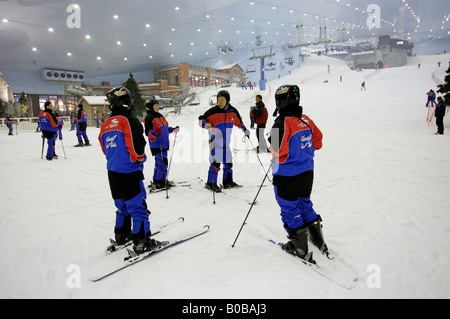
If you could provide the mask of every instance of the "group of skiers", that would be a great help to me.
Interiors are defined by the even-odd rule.
[[[430,89],[430,91],[426,93],[427,97],[427,100],[426,107],[435,107],[434,115],[436,118],[437,131],[434,135],[443,135],[444,133],[444,127],[443,120],[445,116],[447,106],[441,96],[437,97],[437,104],[436,101],[436,94],[433,89]],[[431,117],[430,120],[431,122]]]
[[[103,152],[106,157],[109,183],[113,199],[117,210],[114,230],[116,243],[120,246],[132,240],[134,251],[138,254],[158,248],[163,244],[151,237],[149,211],[146,202],[147,193],[143,182],[144,178],[143,170],[147,157],[145,153],[146,137],[148,138],[151,152],[155,159],[155,166],[153,180],[155,187],[170,187],[167,182],[167,153],[169,149],[169,133],[178,133],[179,127],[171,127],[160,113],[157,101],[151,99],[146,101],[147,115],[144,121],[145,130],[137,118],[132,115],[132,103],[130,92],[124,87],[116,87],[108,92],[106,96],[110,104],[111,116],[102,124],[98,138]],[[282,247],[285,251],[313,263],[312,253],[308,249],[308,237],[324,254],[328,251],[323,236],[320,216],[314,211],[310,196],[313,184],[314,152],[322,147],[322,133],[312,120],[304,114],[300,102],[300,91],[297,85],[283,85],[275,92],[276,108],[274,116],[279,114],[271,131],[270,146],[274,158],[272,166],[275,197],[281,209],[282,222],[290,240]],[[229,91],[222,90],[217,93],[217,105],[212,107],[199,117],[199,126],[209,131],[209,142],[210,150],[208,176],[205,188],[219,193],[221,189],[217,184],[219,171],[223,167],[222,184],[224,188],[241,187],[234,181],[233,172],[232,154],[230,150],[231,133],[234,125],[243,131],[245,138],[250,138],[250,132],[245,126],[237,109],[230,104],[231,99]],[[267,122],[267,112],[262,101],[262,96],[257,96],[256,105],[251,111],[256,118],[266,118],[258,124],[262,130]],[[264,140],[264,136],[259,135],[259,140]],[[268,150],[264,143],[264,150]]]
[[[47,139],[47,148],[46,159],[50,161],[54,159],[58,159],[58,155],[55,154],[55,144],[57,137],[61,140],[63,139],[62,133],[62,129],[64,122],[58,113],[53,113],[53,104],[49,101],[44,102],[44,110],[40,112],[38,120],[38,127],[42,132],[43,143],[42,146],[42,152],[44,148],[44,140]],[[86,133],[87,123],[87,114],[83,109],[83,105],[79,103],[76,121],[77,121],[77,132],[78,144],[74,147],[85,146],[91,146]],[[83,145],[83,138],[85,142]]]

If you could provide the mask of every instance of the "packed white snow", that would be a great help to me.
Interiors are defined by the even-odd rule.
[[[445,135],[437,137],[434,120],[427,126],[426,91],[437,86],[431,77],[434,72],[443,81],[450,55],[413,58],[407,66],[380,70],[351,71],[343,61],[326,57],[310,57],[289,76],[267,83],[266,91],[229,88],[231,104],[239,110],[249,128],[249,107],[254,104],[256,94],[261,93],[271,115],[275,107],[273,95],[279,84],[299,84],[301,89],[301,105],[324,134],[323,149],[316,152],[314,189],[312,195],[315,210],[323,217],[323,230],[328,246],[355,269],[360,278],[352,290],[346,290],[312,271],[268,241],[286,242],[286,236],[270,182],[266,181],[234,248],[232,244],[264,177],[264,172],[254,152],[234,152],[234,180],[246,187],[229,192],[232,196],[216,193],[216,205],[210,192],[194,181],[198,177],[206,180],[208,167],[208,135],[198,125],[198,117],[210,107],[209,98],[221,88],[196,89],[202,103],[184,108],[179,116],[162,109],[170,125],[182,127],[176,140],[171,136],[173,156],[168,179],[175,181],[192,181],[192,188],[175,188],[165,192],[149,195],[147,199],[152,230],[181,216],[185,217],[185,222],[157,235],[158,240],[173,239],[180,233],[210,225],[211,229],[207,234],[175,247],[96,283],[89,280],[95,266],[105,262],[104,251],[113,235],[115,209],[108,185],[105,159],[98,141],[99,128],[89,127],[87,132],[93,147],[75,148],[76,139],[67,122],[64,128],[65,159],[61,143],[57,140],[56,149],[59,159],[53,161],[41,160],[41,135],[33,132],[25,132],[12,136],[0,135],[1,149],[0,190],[2,206],[0,217],[0,298],[344,298],[450,298],[450,114],[444,119]],[[232,146],[239,149],[253,148],[249,142],[242,142],[243,132],[234,128]],[[148,158],[144,169],[146,186],[152,179],[154,160],[147,145]],[[259,154],[266,170],[271,159],[270,154]],[[256,147],[256,135],[252,129],[252,142]],[[365,79],[367,91],[359,90]],[[270,115],[267,133],[274,120]]]

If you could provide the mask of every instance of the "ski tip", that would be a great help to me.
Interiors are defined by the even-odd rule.
[[[204,228],[207,230],[211,229],[210,228],[210,226],[208,225],[204,225]]]
[[[273,244],[278,244],[276,242],[272,240],[268,240],[269,242]]]
[[[184,217],[179,217],[178,219],[182,222],[186,221],[185,220]]]

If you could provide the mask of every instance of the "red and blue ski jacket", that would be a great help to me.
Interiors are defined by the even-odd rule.
[[[323,134],[311,119],[307,115],[295,116],[288,116],[284,115],[277,118],[272,129],[270,140],[272,153],[276,160],[273,165],[273,175],[286,176],[295,176],[308,171],[314,170],[314,151],[322,148],[322,142]]]
[[[239,128],[245,132],[247,130],[238,111],[232,106],[229,103],[227,109],[222,109],[217,105],[211,108],[199,117],[199,124],[203,129],[207,123],[211,124],[213,129],[210,130],[210,142],[215,142],[215,145],[224,148],[229,147],[230,143],[233,126],[235,126]]]
[[[173,128],[169,126],[166,120],[163,115],[158,112],[148,111],[145,120],[144,118],[145,134],[148,138],[151,151],[153,156],[154,156],[162,151],[168,150],[170,146],[169,134],[173,132]]]
[[[57,120],[55,116],[52,111],[53,110],[48,109],[44,109],[46,110],[40,112],[39,117],[40,126],[42,131],[46,131],[55,132],[57,131],[59,125]]]
[[[143,133],[143,129],[142,125],[138,119],[131,115],[131,111],[125,109],[121,110],[119,114],[114,114],[114,109],[111,117],[104,122],[101,126],[100,133],[98,138],[103,152],[106,156],[107,162],[107,170],[122,173],[131,173],[137,171],[143,171],[143,164],[146,160],[145,149],[146,142]]]

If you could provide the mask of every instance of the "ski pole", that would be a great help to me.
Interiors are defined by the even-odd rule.
[[[172,153],[170,158],[168,167],[167,171],[166,182],[166,188],[167,186],[167,182],[170,170],[172,159],[176,143],[177,133],[175,133],[174,140],[173,148],[172,149]],[[170,197],[168,196],[168,192],[166,192],[166,198]]]
[[[263,171],[268,173],[268,170],[267,172],[258,154],[257,152],[256,155],[261,166],[263,170]],[[255,148],[249,136],[248,139],[249,140],[251,145],[253,149]],[[268,174],[266,174],[269,181],[270,183],[271,181],[270,177],[268,177]],[[264,138],[263,136],[262,138]]]
[[[44,150],[45,138],[43,134],[42,137],[42,146],[41,155],[41,159],[43,159],[43,154]]]
[[[65,151],[62,140],[61,138],[60,140],[63,151],[65,159],[67,159]]]
[[[254,205],[255,204],[260,192],[269,173],[271,168],[270,167],[268,171],[267,171],[263,180],[253,201],[251,206],[245,218],[237,235],[231,247],[234,248],[235,245],[237,241],[249,215]],[[273,164],[273,161],[272,162]],[[272,168],[272,165],[271,166]]]
[[[212,189],[213,195],[213,204],[216,204],[215,195],[215,190],[213,185]],[[210,180],[212,181],[212,178],[210,179],[211,175],[211,164],[210,167],[208,171],[208,179],[207,183]]]
[[[163,167],[164,167],[165,164],[164,159],[162,146],[161,137],[162,133],[160,133],[159,136],[160,151],[162,163]],[[164,183],[166,194],[166,198],[169,198],[168,192],[167,181],[167,171],[164,175]]]

